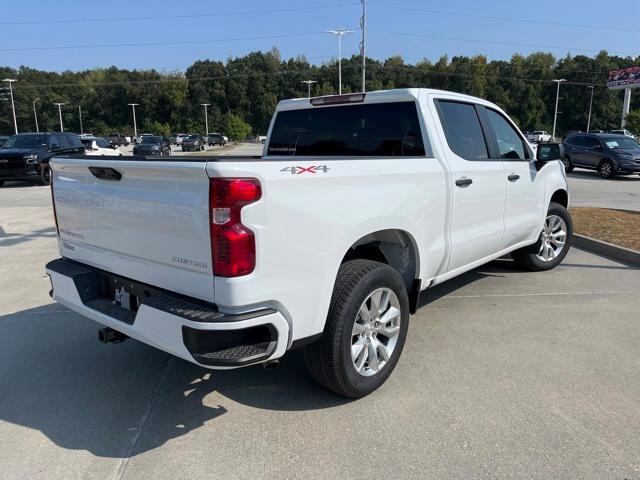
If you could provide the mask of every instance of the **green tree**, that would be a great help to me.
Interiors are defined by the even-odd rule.
[[[224,128],[226,134],[231,140],[236,141],[242,141],[250,134],[252,130],[250,125],[245,122],[240,116],[233,114],[226,115],[227,116]]]
[[[625,118],[625,127],[630,131],[636,135],[640,135],[640,109],[636,109],[629,112]]]

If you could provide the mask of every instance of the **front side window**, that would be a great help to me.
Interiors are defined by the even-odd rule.
[[[282,111],[277,114],[266,155],[292,156],[425,156],[425,150],[417,113],[415,102],[395,102],[393,103],[381,103],[308,108],[297,110]]]
[[[488,159],[488,150],[479,118],[474,105],[460,102],[439,100],[438,103],[441,120],[447,141],[448,145],[455,154],[467,160],[483,160]]]
[[[526,159],[528,156],[523,140],[510,123],[499,113],[491,109],[485,109],[487,117],[495,135],[497,143],[499,156],[503,159]]]

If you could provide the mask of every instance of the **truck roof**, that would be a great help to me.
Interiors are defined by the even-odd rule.
[[[405,88],[401,89],[379,90],[366,92],[365,97],[362,103],[371,103],[418,100],[421,97],[425,97],[430,94],[440,94],[450,96],[454,96],[459,99],[488,105],[494,105],[484,99],[456,92],[435,89],[423,88]],[[291,110],[305,108],[309,107],[310,101],[321,98],[328,99],[339,97],[339,95],[329,95],[329,96],[306,98],[299,98],[283,100],[278,103],[277,110]],[[341,95],[347,97],[351,95],[361,95],[360,91],[351,93]]]

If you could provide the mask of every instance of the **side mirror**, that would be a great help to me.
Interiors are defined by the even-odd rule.
[[[554,160],[561,160],[564,156],[564,149],[562,143],[539,143],[537,148],[536,155],[536,160],[543,162],[553,161]]]

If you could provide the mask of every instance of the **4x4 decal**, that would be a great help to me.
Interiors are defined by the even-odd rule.
[[[329,167],[325,165],[321,165],[315,166],[295,166],[285,167],[280,170],[282,172],[288,172],[295,175],[298,174],[309,173],[314,174],[320,172],[326,173],[329,169]]]

